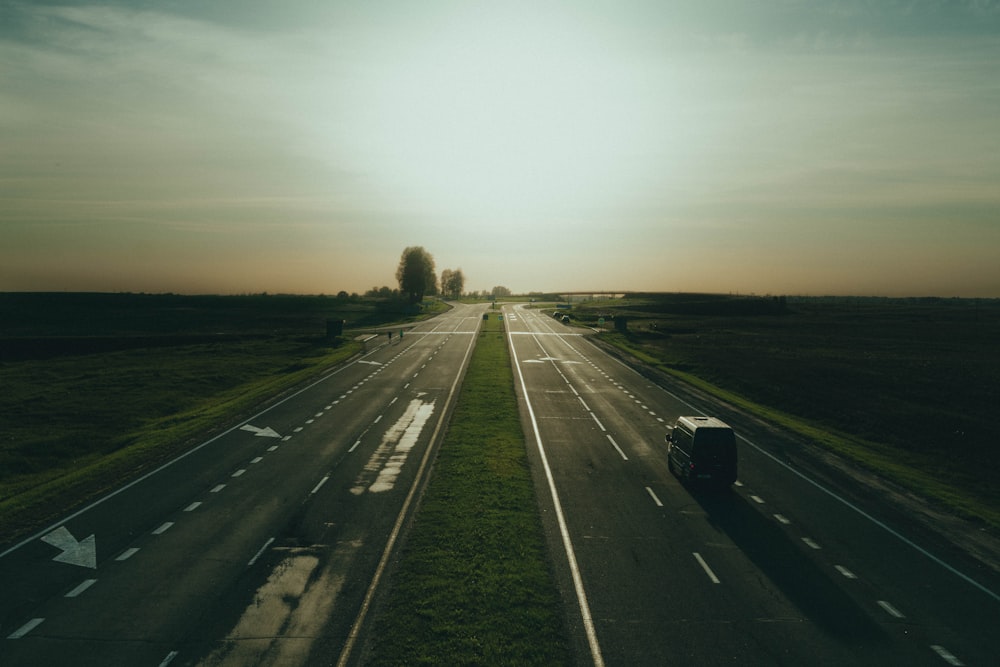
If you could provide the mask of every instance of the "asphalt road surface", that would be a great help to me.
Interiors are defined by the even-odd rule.
[[[537,486],[579,664],[636,665],[997,665],[1000,603],[997,575],[836,470],[804,456],[802,444],[729,408],[661,380],[651,381],[599,349],[574,329],[528,308],[504,309]],[[683,413],[719,416],[738,433],[739,482],[727,493],[684,487],[667,469],[664,443],[665,427]]]
[[[530,309],[504,307],[532,468],[577,662],[581,665],[994,665],[1000,604],[998,576],[841,470],[807,454],[802,442],[661,378],[649,379],[600,350],[582,334]],[[376,586],[422,484],[481,321],[482,307],[459,307],[390,340],[383,334],[374,350],[143,478],[0,554],[0,665],[358,665]],[[667,424],[681,414],[712,414],[732,424],[738,433],[740,480],[728,494],[683,487],[667,470],[663,439]]]
[[[461,306],[390,339],[385,332],[369,346],[378,347],[192,451],[0,555],[0,665],[299,665],[348,663],[358,657],[357,639],[390,546],[396,539],[428,470],[426,464],[445,423],[481,321],[482,307]]]

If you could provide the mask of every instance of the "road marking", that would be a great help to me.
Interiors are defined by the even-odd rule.
[[[282,441],[287,441],[291,439],[292,437],[291,435],[287,435],[282,438]]]
[[[663,504],[651,488],[647,486],[646,489],[649,494],[655,503],[659,507],[663,507]]]
[[[578,395],[578,399],[583,406],[585,410],[589,412],[591,411],[589,407],[586,403],[583,398]]]
[[[277,445],[273,445],[266,450],[269,452],[277,451],[278,447]]]
[[[274,542],[275,538],[271,537],[264,544],[258,551],[251,559],[248,563],[248,567],[253,566],[257,560],[261,557],[267,548]]]
[[[311,494],[312,495],[316,494],[320,489],[327,481],[329,478],[329,476],[326,476],[312,489]]]
[[[880,607],[895,618],[901,619],[905,618],[904,614],[903,614],[890,603],[887,601],[881,600],[876,601]]]
[[[17,630],[7,637],[9,639],[19,639],[25,636],[44,621],[44,618],[34,618],[26,623]]]
[[[607,434],[607,438],[619,453],[623,460],[628,461],[628,458],[609,433]]]
[[[298,433],[302,431],[304,427],[303,427],[299,426],[301,427],[296,427],[294,430],[295,433]]]
[[[434,402],[426,403],[413,398],[402,417],[385,432],[380,443],[350,490],[354,495],[360,495],[366,491],[377,493],[391,490],[400,474],[410,452],[416,445],[422,429],[434,412]]]
[[[309,419],[305,421],[306,424],[310,424],[314,423],[315,420],[313,419]]]
[[[76,587],[65,595],[66,598],[73,598],[77,597],[85,591],[95,583],[98,581],[95,579],[87,579],[82,582]]]
[[[942,646],[938,645],[931,645],[930,648],[934,651],[944,660],[950,665],[957,667],[963,667],[964,663]]]
[[[246,471],[246,469],[239,469],[232,474],[231,477],[236,478],[242,476]]]
[[[370,583],[360,609],[350,630],[337,662],[337,667],[345,667],[349,660],[373,600],[403,527],[404,522],[416,495],[418,486],[417,481],[424,479],[432,454],[436,449],[430,445],[438,441],[445,419],[449,412],[446,408],[439,412],[439,418],[425,450],[413,484],[407,494]],[[444,403],[446,407],[452,404],[462,374],[458,374],[454,379]],[[476,338],[470,335],[470,340],[460,367],[467,367]],[[604,667],[601,663],[594,667]],[[478,333],[478,329],[470,333]]]
[[[349,450],[349,453],[354,451],[359,445],[362,442],[359,438],[352,446]]]
[[[804,543],[812,549],[816,550],[820,550],[821,546],[814,541],[808,537],[801,538]]]
[[[187,506],[184,510],[184,512],[190,512],[196,509],[202,505],[202,501],[196,501]]]
[[[382,420],[383,416],[384,415],[380,415],[374,420],[373,424],[377,424]]]
[[[857,579],[857,576],[851,571],[845,567],[841,565],[835,565],[835,569],[841,574],[845,577],[849,579]]]
[[[172,522],[166,522],[151,533],[155,535],[160,535],[164,533],[171,528],[175,524]]]
[[[264,459],[263,458],[258,456],[251,460],[250,464],[256,464],[262,461]]]
[[[239,430],[240,426],[233,426],[159,466],[74,512],[57,523],[49,526],[13,545],[0,553],[0,559],[18,550],[49,532],[57,527],[89,511],[163,471],[190,456],[234,432]],[[250,420],[256,420],[276,408],[314,388],[353,366],[356,362],[350,362],[325,374],[314,382],[289,395],[253,416]]]
[[[164,659],[159,665],[158,667],[166,667],[177,657],[178,653],[177,651],[170,651]]]
[[[513,356],[525,403],[531,421],[534,437],[545,474],[553,504],[576,595],[580,609],[581,617],[591,654],[594,667],[603,667],[604,663],[589,604],[562,506],[545,450],[534,411],[521,367],[521,363],[514,352],[512,333],[508,328],[508,346]]]
[[[750,497],[755,503],[760,504],[765,504],[765,502],[763,499],[756,495],[750,495]]]
[[[217,493],[223,490],[226,486],[226,484],[218,484],[212,489],[211,489],[210,493]]]
[[[590,413],[591,416],[597,424],[602,431],[606,432],[607,430],[603,425],[601,422],[593,412]]]
[[[781,514],[776,514],[773,515],[776,520],[785,525],[790,525],[791,521],[788,518]]]
[[[721,582],[698,552],[693,552],[693,555],[710,579],[714,584],[720,584]]]
[[[97,568],[96,547],[96,538],[93,534],[88,537],[78,541],[66,527],[62,525],[39,539],[61,551],[53,559],[54,561],[93,569]]]
[[[256,427],[249,424],[245,424],[239,428],[241,430],[253,432],[258,437],[264,437],[281,438],[279,434],[269,427],[261,428]]]
[[[129,548],[121,554],[114,560],[119,561],[124,561],[129,559],[139,551],[139,548]]]

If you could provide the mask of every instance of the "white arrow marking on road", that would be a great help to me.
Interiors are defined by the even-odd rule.
[[[89,568],[96,569],[96,538],[94,534],[78,542],[64,525],[39,539],[63,551],[52,559],[55,561]]]
[[[279,434],[269,427],[262,428],[263,429],[247,424],[241,427],[241,430],[252,432],[258,437],[266,437],[281,438]]]
[[[359,360],[358,363],[380,366],[383,365],[379,362],[375,361],[363,360]]]

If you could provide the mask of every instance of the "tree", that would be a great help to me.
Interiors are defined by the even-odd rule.
[[[436,277],[433,257],[422,246],[414,246],[404,249],[397,269],[396,276],[400,286],[400,291],[413,302],[419,303],[426,294],[436,294]]]
[[[492,292],[492,296],[495,298],[506,297],[511,296],[512,292],[509,288],[502,286],[495,286]]]
[[[453,273],[452,269],[445,269],[441,272],[440,283],[440,291],[442,295],[446,297],[450,296],[449,285],[452,279]]]
[[[456,270],[446,269],[442,271],[441,277],[440,290],[443,295],[452,298],[456,298],[460,297],[464,290],[464,274],[460,268]]]

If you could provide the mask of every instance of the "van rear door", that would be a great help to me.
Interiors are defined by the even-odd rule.
[[[695,478],[715,481],[726,484],[730,484],[736,480],[736,445],[733,430],[726,428],[699,428],[696,433],[692,456]]]

